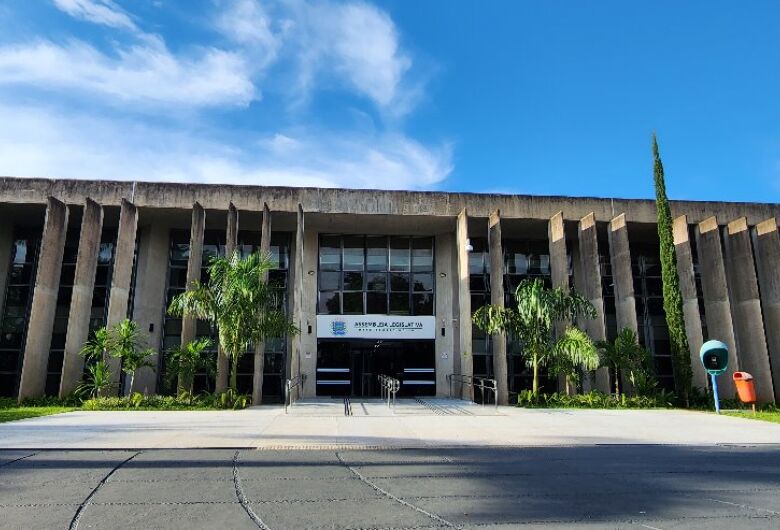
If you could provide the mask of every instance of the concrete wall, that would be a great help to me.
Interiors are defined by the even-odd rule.
[[[498,208],[504,218],[548,219],[560,211],[566,220],[578,220],[593,211],[598,220],[608,220],[620,213],[625,213],[627,222],[656,223],[655,202],[648,200],[455,193],[272,187],[74,180],[0,177],[0,202],[45,204],[47,196],[54,196],[67,203],[82,204],[88,195],[101,204],[119,204],[122,198],[131,198],[138,207],[189,209],[195,201],[207,209],[226,210],[231,201],[240,210],[261,211],[266,201],[272,211],[296,212],[300,203],[306,212],[403,215],[456,216],[466,206],[471,217],[486,217]],[[686,214],[693,224],[713,215],[730,220],[746,215],[749,224],[754,225],[770,217],[780,215],[780,204],[672,201],[671,209],[674,216]]]
[[[136,276],[135,299],[132,318],[137,322],[142,333],[147,337],[147,346],[158,350],[161,344],[164,318],[170,230],[168,226],[160,222],[144,226],[139,231],[138,263]],[[150,368],[143,368],[135,376],[132,391],[138,391],[148,394],[156,392],[157,372]],[[158,365],[158,356],[156,355],[150,359],[154,366]]]
[[[436,235],[435,242],[435,298],[436,330],[435,350],[436,360],[436,394],[441,397],[449,394],[447,375],[455,373],[455,364],[456,354],[455,341],[458,331],[453,318],[453,296],[454,292],[452,288],[453,278],[457,277],[457,268],[453,259],[454,247],[454,233]]]

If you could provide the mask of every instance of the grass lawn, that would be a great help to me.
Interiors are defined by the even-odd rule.
[[[70,407],[51,406],[49,407],[20,407],[0,408],[0,423],[12,421],[27,418],[43,416],[67,412],[74,410],[74,408]]]
[[[758,411],[754,416],[752,411],[746,410],[730,410],[728,411],[721,411],[722,414],[737,417],[767,421],[776,423],[780,423],[780,410],[768,411]]]

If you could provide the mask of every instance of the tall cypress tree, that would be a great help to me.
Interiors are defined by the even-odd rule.
[[[671,213],[666,194],[663,164],[660,157],[656,135],[652,135],[652,146],[654,161],[654,176],[656,197],[657,219],[657,225],[660,244],[660,256],[662,268],[663,295],[665,316],[670,339],[676,393],[687,406],[691,389],[692,371],[689,350],[683,314],[682,298],[677,271],[676,254],[673,238],[673,229]]]

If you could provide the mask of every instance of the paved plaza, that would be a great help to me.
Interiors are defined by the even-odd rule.
[[[173,412],[127,411],[99,412],[80,411],[4,424],[0,424],[0,449],[140,449],[163,448],[296,448],[300,449],[359,448],[408,448],[482,446],[542,446],[616,444],[661,444],[692,445],[780,443],[780,425],[706,413],[677,410],[562,410],[483,406],[458,400],[436,399],[399,399],[394,411],[379,400],[353,400],[350,405],[351,415],[346,416],[344,401],[323,399],[297,402],[286,415],[282,406],[255,407],[240,411],[185,411]]]
[[[780,446],[716,447],[622,445],[519,448],[479,448],[312,451],[203,449],[199,450],[83,451],[0,451],[0,527],[5,528],[100,528],[104,529],[149,528],[301,529],[305,528],[400,529],[454,528],[616,528],[661,529],[698,528],[719,529],[780,527]]]
[[[448,400],[400,400],[394,411],[377,400],[361,401],[311,400],[296,404],[286,415],[282,407],[259,407],[238,411],[146,412],[78,412],[0,424],[0,528],[123,528],[414,529],[441,528],[643,528],[648,529],[711,528],[780,528],[780,425],[697,412],[656,410],[638,411],[532,410],[503,407],[498,409]]]

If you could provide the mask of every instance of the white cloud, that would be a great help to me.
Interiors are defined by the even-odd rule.
[[[0,174],[76,178],[367,188],[431,189],[452,171],[451,145],[424,145],[400,132],[400,122],[381,123],[386,116],[405,114],[420,91],[407,81],[412,59],[400,47],[397,29],[387,13],[362,2],[283,0],[261,4],[256,0],[215,0],[218,10],[210,24],[226,38],[220,45],[170,51],[162,36],[141,32],[127,13],[110,0],[54,0],[59,8],[75,17],[111,27],[133,30],[129,38],[101,49],[83,40],[56,42],[42,39],[0,46],[0,86],[13,87],[0,93],[0,123],[11,123],[15,126],[0,128]],[[261,96],[259,87],[268,77],[279,91],[293,92],[299,100],[306,100],[313,92],[334,87],[364,96],[382,111],[379,121],[352,131],[342,126],[292,127],[291,122],[306,123],[306,116],[299,112],[280,117],[277,133],[260,137],[248,129],[239,137],[209,121],[209,114],[165,113],[167,109],[214,107],[246,107]],[[77,114],[72,102],[57,105],[59,93],[113,102],[109,111],[93,105]],[[129,111],[140,109],[160,111],[153,122]],[[47,90],[46,99],[29,90],[15,91],[16,86],[32,86]],[[191,124],[174,119],[183,115],[198,119],[196,133]],[[254,105],[248,112],[262,120],[262,110]],[[297,81],[297,90],[285,76],[291,73]]]
[[[220,105],[246,105],[258,96],[241,55],[212,48],[205,48],[195,57],[184,58],[172,55],[160,38],[146,35],[139,44],[117,50],[117,57],[110,56],[84,42],[77,40],[61,45],[46,41],[0,47],[0,84],[29,84],[46,88],[75,89],[129,102],[156,103],[199,106]]]
[[[293,24],[289,31],[291,43],[297,50],[299,66],[298,87],[304,95],[315,89],[319,77],[333,77],[368,97],[381,107],[389,107],[403,97],[403,77],[412,65],[412,60],[400,47],[397,29],[391,18],[384,12],[373,6],[360,2],[337,3],[325,1],[311,2],[304,1],[291,3]]]
[[[411,85],[406,78],[413,59],[400,48],[398,32],[391,18],[376,7],[360,2],[335,3],[331,1],[284,0],[268,3],[275,17],[257,0],[218,0],[213,27],[232,42],[228,50],[205,46],[188,52],[172,54],[162,36],[141,32],[127,13],[111,0],[53,0],[58,8],[75,17],[111,27],[133,30],[134,45],[114,43],[111,49],[103,51],[83,40],[60,43],[44,40],[0,47],[0,84],[23,84],[119,99],[126,103],[170,103],[179,106],[244,106],[259,97],[261,80],[268,69],[277,66],[283,71],[293,71],[293,87],[284,84],[276,90],[293,98],[297,103],[308,101],[314,92],[335,86],[366,97],[388,115],[404,115],[419,97],[420,87]]]
[[[357,135],[333,131],[321,132],[298,131],[294,134],[278,134],[242,147],[179,129],[156,127],[133,120],[67,114],[55,109],[0,105],[0,123],[13,123],[14,127],[0,127],[0,174],[23,176],[269,185],[403,189],[429,189],[446,177],[452,169],[450,145],[429,148],[404,136],[395,134]]]
[[[73,17],[82,19],[91,22],[116,28],[137,31],[137,27],[128,15],[117,5],[111,0],[53,0],[56,7]]]
[[[257,69],[262,69],[275,61],[282,43],[282,35],[276,35],[272,29],[272,19],[260,3],[254,0],[231,0],[225,4],[220,4],[220,13],[216,20],[216,28],[224,35],[233,41],[243,46],[242,51],[247,55],[248,61]],[[287,25],[281,24],[283,28]]]

